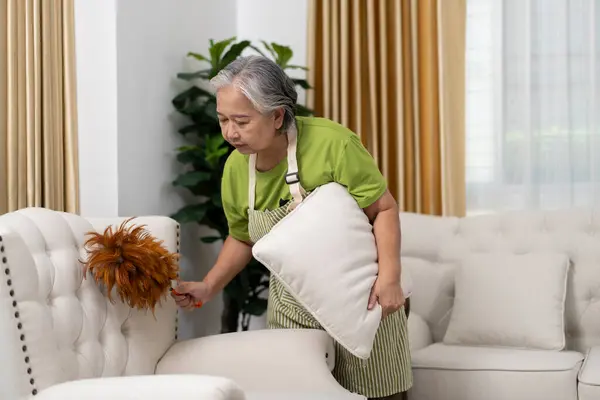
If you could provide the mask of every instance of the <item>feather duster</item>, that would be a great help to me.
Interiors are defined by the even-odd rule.
[[[178,255],[170,252],[163,246],[163,242],[156,239],[145,230],[145,225],[126,225],[136,217],[125,220],[114,232],[112,226],[107,227],[103,233],[95,232],[88,232],[89,237],[84,244],[88,257],[83,263],[86,280],[88,272],[92,275],[96,283],[106,286],[108,299],[113,302],[111,294],[113,287],[121,300],[132,308],[143,309],[150,309],[154,312],[155,307],[171,287],[171,281],[177,279],[178,271]]]

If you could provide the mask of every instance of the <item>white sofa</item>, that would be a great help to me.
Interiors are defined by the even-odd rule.
[[[519,212],[461,218],[437,217],[401,213],[403,267],[408,269],[413,281],[409,327],[415,384],[408,395],[412,400],[600,400],[600,209],[576,209],[565,211],[543,212]],[[455,287],[455,279],[469,254],[491,255],[490,264],[494,263],[494,257],[553,252],[566,254],[570,263],[566,280],[566,299],[560,323],[564,322],[564,349],[543,349],[515,348],[510,346],[450,344],[444,342],[453,315],[456,323],[484,330],[499,320],[514,321],[506,327],[523,326],[522,339],[500,327],[485,337],[462,330],[463,339],[482,342],[491,341],[521,340],[532,333],[541,337],[555,328],[535,333],[547,314],[557,315],[554,304],[561,300],[559,295],[551,297],[534,289],[526,294],[514,288],[532,279],[531,273],[541,266],[523,266],[523,272],[504,282],[506,295],[497,305],[486,303],[493,294],[486,293],[484,284],[480,289],[481,305],[471,297],[470,304],[461,303],[462,311],[456,312],[455,296],[472,296],[476,291]],[[558,274],[548,265],[548,273],[539,273],[539,277],[549,281]],[[536,308],[542,310],[524,321],[528,311]],[[473,313],[470,319],[465,318],[465,309]],[[496,317],[494,321],[489,321],[486,312]],[[542,344],[532,342],[530,348]],[[548,298],[546,305],[540,299]],[[523,304],[522,310],[514,305]],[[505,305],[507,314],[502,314]]]
[[[348,393],[331,376],[334,360],[332,340],[322,331],[267,330],[228,334],[177,342],[177,308],[169,296],[155,314],[133,310],[119,302],[109,303],[91,278],[84,279],[78,258],[83,256],[82,247],[85,233],[91,230],[102,230],[110,224],[120,224],[124,219],[89,219],[39,208],[30,208],[0,215],[0,400],[135,399],[175,399],[232,400],[311,399],[350,400],[364,398]],[[142,223],[172,251],[179,251],[179,225],[167,217],[141,217],[134,222]]]

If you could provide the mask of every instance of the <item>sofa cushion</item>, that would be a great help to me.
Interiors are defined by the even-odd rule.
[[[548,351],[494,348],[446,345],[442,343],[435,343],[425,348],[413,352],[412,357],[413,368],[428,368],[471,371],[482,370],[513,371],[530,371],[534,372],[549,371],[562,371],[571,370],[585,358],[581,353],[572,351]]]
[[[414,383],[411,393],[411,399],[433,399],[456,400],[475,399],[498,400],[577,400],[577,387],[576,380],[583,358],[582,353],[567,351],[523,350],[515,349],[453,346],[437,343],[423,349],[414,351],[412,356]]]
[[[567,255],[558,253],[530,253],[521,255],[489,253],[467,255],[456,272],[454,306],[443,342],[447,344],[494,346],[528,349],[561,350],[565,347],[565,334],[564,311],[569,262]]]
[[[246,398],[241,388],[234,381],[221,377],[198,375],[148,375],[144,376],[118,377],[77,380],[53,386],[40,392],[35,398],[41,400],[56,400],[75,399],[98,400],[112,399],[125,400],[136,400],[140,399],[151,400],[175,399],[182,400],[245,400]]]
[[[593,400],[600,399],[600,346],[591,348],[588,353],[579,374],[579,400]]]
[[[292,390],[284,392],[246,392],[245,396],[245,400],[320,400],[368,400],[364,396],[352,393],[336,393],[306,392],[290,391]]]

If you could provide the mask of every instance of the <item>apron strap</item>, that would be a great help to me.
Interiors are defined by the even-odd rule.
[[[285,178],[288,185],[294,201],[294,207],[301,203],[303,199],[302,195],[303,189],[301,188],[299,171],[297,161],[297,128],[295,122],[288,130],[287,134],[288,140],[288,145],[287,149],[288,157],[287,156],[288,164],[288,170]]]
[[[288,144],[287,151],[288,170],[285,179],[289,187],[290,192],[293,198],[293,208],[303,201],[303,194],[304,190],[301,185],[297,160],[297,128],[295,123],[287,131]],[[256,163],[257,155],[252,153],[249,157],[249,190],[248,194],[249,204],[249,209],[254,210],[255,205],[256,169]]]
[[[254,211],[255,207],[255,198],[256,176],[256,154],[251,154],[249,157],[249,191],[248,195],[249,203],[249,209]]]

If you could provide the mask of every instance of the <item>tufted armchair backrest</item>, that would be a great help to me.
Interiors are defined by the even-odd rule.
[[[29,208],[0,216],[0,385],[0,399],[23,399],[55,384],[76,379],[153,373],[157,362],[175,339],[177,310],[173,301],[168,297],[155,313],[133,310],[116,299],[115,303],[110,303],[91,277],[84,279],[82,266],[78,260],[86,255],[83,249],[86,231],[102,230],[109,224],[120,224],[123,219],[105,220],[87,220],[79,216],[38,208]],[[164,242],[170,251],[178,251],[178,227],[176,222],[166,217],[139,217],[134,223],[147,224],[150,231]]]
[[[411,297],[411,309],[425,319],[431,329],[434,341],[442,340],[449,322],[454,298],[454,272],[463,257],[470,253],[502,252],[509,254],[522,254],[534,251],[562,251],[570,257],[571,263],[567,291],[565,316],[567,343],[567,348],[584,352],[591,346],[600,345],[600,209],[574,209],[564,211],[542,212],[515,212],[462,218],[429,216],[406,213],[401,214],[403,268],[408,268],[413,281],[413,293]]]

